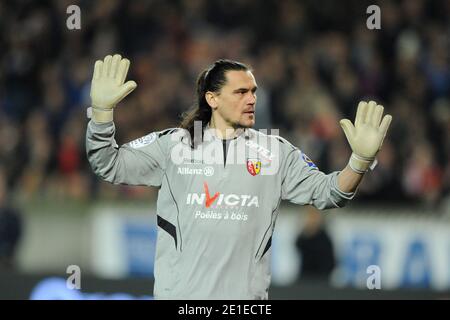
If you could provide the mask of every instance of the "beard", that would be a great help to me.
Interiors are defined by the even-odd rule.
[[[246,128],[252,128],[255,124],[255,114],[250,115],[246,114],[245,113],[242,120],[242,118],[235,124],[237,125],[233,127],[236,129],[241,128],[245,129]]]

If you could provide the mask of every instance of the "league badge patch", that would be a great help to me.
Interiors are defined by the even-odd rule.
[[[308,156],[302,152],[301,153],[302,158],[309,167],[316,169],[318,169],[318,168]]]

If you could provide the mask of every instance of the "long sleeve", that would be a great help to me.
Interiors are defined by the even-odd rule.
[[[312,205],[319,209],[324,209],[342,207],[350,200],[354,197],[355,193],[345,193],[339,190],[337,186],[337,177],[340,172],[335,172],[328,174],[319,171],[315,165],[300,150],[295,148],[289,152],[283,164],[282,171],[283,176],[282,185],[282,200],[288,200],[293,203],[303,205],[307,204]]]
[[[92,120],[88,123],[86,137],[86,148],[87,156],[93,171],[100,177],[109,182],[116,184],[141,185],[152,186],[160,186],[165,169],[167,159],[165,150],[167,143],[161,142],[162,132],[154,132],[119,147],[114,139],[115,127],[113,122],[100,124],[96,123]]]

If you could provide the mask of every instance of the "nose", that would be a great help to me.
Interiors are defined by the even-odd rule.
[[[251,105],[255,105],[256,104],[257,96],[256,98],[256,93],[254,93],[250,92],[250,96],[248,100],[247,104]]]

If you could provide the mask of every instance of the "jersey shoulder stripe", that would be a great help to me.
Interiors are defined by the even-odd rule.
[[[158,131],[158,136],[159,138],[168,134],[171,134],[177,131],[182,130],[181,128],[169,128],[164,130],[163,130],[159,132]]]
[[[296,147],[286,139],[278,135],[271,134],[267,134],[264,132],[259,131],[252,129],[250,129],[251,136],[256,137],[256,139],[274,139],[282,145],[288,148],[290,152],[291,151],[299,149]]]

